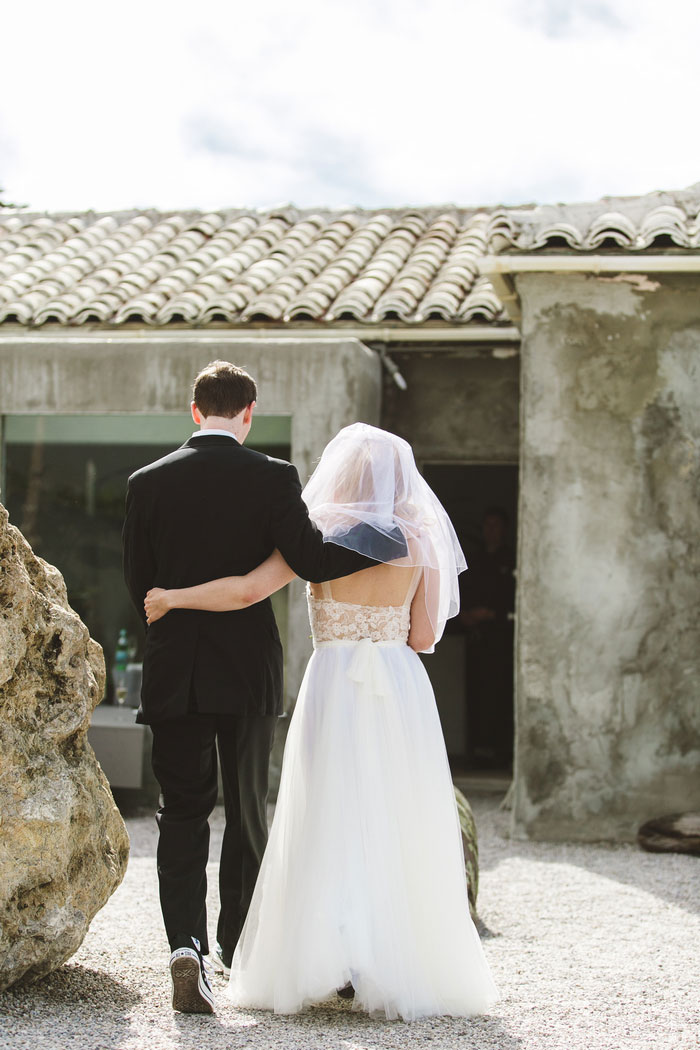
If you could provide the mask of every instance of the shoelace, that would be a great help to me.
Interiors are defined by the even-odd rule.
[[[213,974],[214,970],[208,958],[203,955],[201,951],[201,943],[196,937],[192,936],[191,939],[196,949],[199,959],[203,977],[210,988],[211,988],[211,975]]]

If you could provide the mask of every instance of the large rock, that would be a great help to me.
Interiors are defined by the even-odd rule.
[[[637,838],[641,847],[650,852],[675,852],[700,856],[700,812],[689,812],[656,818],[647,822],[640,827]]]
[[[470,911],[473,921],[477,923],[477,903],[479,872],[479,860],[477,831],[472,809],[467,799],[456,786],[454,789],[462,836]]]
[[[0,990],[23,978],[32,981],[58,967],[78,949],[92,919],[119,884],[126,869],[129,847],[127,832],[100,767],[85,737],[92,713],[103,693],[105,671],[102,651],[68,603],[61,573],[36,556],[17,529],[8,524],[7,511],[0,505]]]

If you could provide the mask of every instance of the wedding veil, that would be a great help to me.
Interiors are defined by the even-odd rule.
[[[458,574],[466,569],[466,561],[447,513],[417,469],[410,444],[397,436],[364,423],[356,423],[342,429],[327,445],[313,474],[303,492],[311,517],[323,532],[324,540],[349,548],[378,561],[423,568],[427,609],[437,643],[443,632],[446,620],[459,612]]]

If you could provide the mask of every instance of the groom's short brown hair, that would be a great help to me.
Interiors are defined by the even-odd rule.
[[[193,387],[193,400],[202,416],[206,418],[212,416],[233,418],[257,398],[257,389],[255,381],[242,369],[229,362],[217,360],[208,364],[196,377]]]

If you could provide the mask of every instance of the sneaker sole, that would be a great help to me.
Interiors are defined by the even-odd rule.
[[[205,995],[200,984],[200,969],[199,964],[195,959],[183,957],[174,960],[170,968],[172,983],[172,1008],[180,1012],[210,1014],[214,1012],[213,1005]]]

